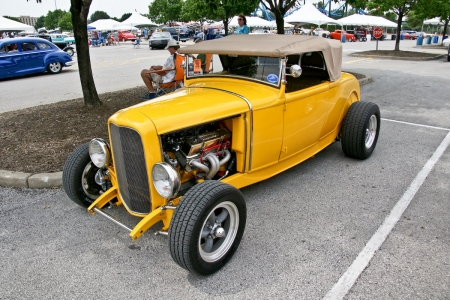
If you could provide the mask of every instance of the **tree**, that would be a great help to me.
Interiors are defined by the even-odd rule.
[[[91,23],[96,21],[100,19],[110,19],[110,17],[106,12],[102,11],[95,11],[90,17],[90,21]]]
[[[93,107],[101,105],[102,103],[99,99],[93,78],[90,60],[87,30],[87,17],[92,0],[71,0],[71,4],[70,11],[71,13],[77,52],[80,79],[84,98],[84,105],[88,107]],[[43,0],[35,0],[39,3]]]
[[[45,16],[44,24],[47,29],[53,29],[57,28],[59,24],[59,21],[66,13],[67,12],[59,9],[57,9],[53,11],[48,11],[46,18]]]
[[[403,17],[413,10],[417,3],[422,0],[370,0],[368,3],[368,9],[376,9],[383,12],[392,11],[397,15],[397,33],[401,33],[401,28]],[[400,34],[397,34],[396,39],[395,47],[394,51],[399,51],[400,39]]]
[[[150,19],[158,23],[166,23],[170,21],[179,20],[183,4],[181,0],[154,0],[149,6],[149,15]]]
[[[72,17],[70,12],[66,12],[63,17],[60,19],[58,24],[62,32],[63,31],[68,31],[72,30],[73,27],[72,22]]]
[[[3,16],[3,17],[17,22],[21,22],[18,18],[9,16]]]
[[[200,20],[207,16],[205,11],[202,12],[201,9],[203,9],[203,7],[201,4],[199,8],[199,1],[197,0],[187,0],[183,3],[182,8],[180,14],[180,19],[184,21],[195,20]]]
[[[44,24],[45,20],[45,16],[40,16],[37,20],[34,26],[36,30],[37,29],[45,26]]]
[[[297,0],[267,0],[265,1],[261,1],[261,3],[266,9],[270,11],[274,14],[277,27],[277,34],[284,34],[284,15],[292,8],[296,5]]]
[[[450,2],[447,0],[430,0],[426,1],[421,1],[414,9],[415,14],[419,17],[423,19],[428,19],[436,17],[440,17],[440,18],[444,23],[444,27],[443,36],[447,35],[446,34],[450,19]]]
[[[126,13],[124,14],[123,14],[121,18],[120,17],[119,21],[122,22],[127,19],[133,14],[129,13]]]

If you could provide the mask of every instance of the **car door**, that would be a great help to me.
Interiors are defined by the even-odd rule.
[[[322,136],[323,132],[323,128],[327,120],[328,115],[333,106],[329,101],[334,98],[330,94],[330,84],[324,61],[321,52],[313,52],[300,55],[300,62],[303,72],[299,78],[287,77],[288,83],[286,88],[285,101],[284,126],[283,140],[280,158],[282,160],[298,153],[312,146],[318,142]]]
[[[18,74],[34,72],[42,68],[43,64],[43,58],[46,54],[41,52],[34,42],[29,41],[20,43],[20,50],[19,54],[21,57],[21,67],[17,72]]]

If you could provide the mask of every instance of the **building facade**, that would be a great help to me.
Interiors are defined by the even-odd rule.
[[[35,24],[38,18],[36,17],[25,16],[21,16],[17,18],[23,23],[34,27]]]

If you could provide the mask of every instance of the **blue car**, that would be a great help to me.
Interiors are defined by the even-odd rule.
[[[70,55],[60,49],[52,43],[44,39],[29,37],[22,38],[8,38],[0,40],[0,79],[26,75],[43,72],[47,71],[52,74],[56,74],[61,72],[62,68],[71,66],[74,63]]]

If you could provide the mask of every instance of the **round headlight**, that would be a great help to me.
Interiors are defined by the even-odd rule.
[[[89,145],[89,153],[91,160],[96,167],[100,168],[104,168],[110,164],[111,162],[111,153],[108,145],[104,140],[99,138],[92,139]]]
[[[152,170],[152,174],[153,184],[159,194],[164,198],[170,199],[176,196],[180,188],[180,180],[178,172],[173,167],[166,163],[158,163],[153,166]]]

